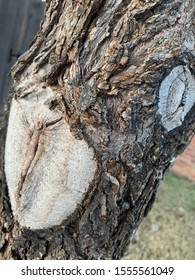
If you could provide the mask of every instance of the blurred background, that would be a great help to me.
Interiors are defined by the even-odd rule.
[[[43,15],[44,7],[44,2],[41,0],[0,0],[0,117],[2,117],[3,112],[3,108],[6,101],[6,96],[8,95],[10,84],[10,79],[8,76],[11,67],[15,63],[19,56],[27,50],[29,45],[36,33],[39,28],[41,20]]]
[[[195,137],[182,155],[177,158],[170,171],[166,176],[160,187],[154,207],[142,223],[134,239],[130,250],[125,255],[124,259],[195,259]],[[4,107],[9,91],[11,81],[8,75],[10,71],[11,66],[15,63],[19,56],[27,50],[29,45],[39,28],[43,14],[45,1],[41,0],[0,0],[0,118],[2,118]]]

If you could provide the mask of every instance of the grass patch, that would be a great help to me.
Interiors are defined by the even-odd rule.
[[[137,233],[127,254],[124,259],[185,259],[195,259],[195,184],[173,174],[169,173],[165,178],[159,189],[156,201],[151,211],[142,223]]]

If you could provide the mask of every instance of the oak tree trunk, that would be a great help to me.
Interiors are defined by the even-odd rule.
[[[81,1],[49,0],[46,4],[45,13],[40,30],[26,53],[20,57],[12,72],[13,84],[4,127],[1,128],[1,163],[2,167],[0,197],[0,253],[2,259],[120,259],[142,220],[151,208],[160,182],[174,158],[182,152],[193,136],[195,125],[194,119],[195,111],[195,37],[194,32],[195,0],[156,0],[152,1],[136,0],[85,0]]]

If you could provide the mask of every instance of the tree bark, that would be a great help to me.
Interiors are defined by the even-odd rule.
[[[5,143],[5,136],[7,131],[6,148],[3,143],[1,161],[2,169],[0,196],[0,229],[1,233],[0,252],[2,259],[120,259],[123,255],[141,222],[151,208],[160,182],[174,158],[182,152],[194,134],[195,94],[195,49],[194,25],[195,7],[195,0],[180,1],[176,0],[132,1],[91,0],[79,1],[51,0],[46,3],[45,12],[41,27],[30,48],[18,61],[12,70],[13,85],[11,93],[9,124],[1,128],[1,142]],[[47,206],[52,211],[48,215]]]

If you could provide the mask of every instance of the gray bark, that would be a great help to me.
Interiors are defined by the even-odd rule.
[[[21,225],[12,212],[9,196],[4,171],[2,175],[0,198],[0,226],[1,234],[0,249],[1,259],[120,259],[142,220],[151,208],[160,182],[173,159],[184,150],[194,134],[195,99],[193,94],[195,86],[194,74],[195,68],[194,33],[194,1],[166,1],[162,0],[156,1],[95,1],[64,1],[47,1],[44,18],[40,30],[27,53],[22,56],[12,70],[13,86],[12,102],[25,102],[40,90],[51,91],[53,96],[49,103],[43,103],[53,114],[58,114],[67,122],[75,142],[83,141],[93,150],[96,163],[98,167],[83,196],[82,200],[60,225],[35,230]],[[21,189],[27,179],[27,190],[30,185],[27,177],[32,159],[37,155],[37,148],[34,155],[27,154],[30,159],[21,171],[22,179],[18,185],[20,198],[28,195]],[[45,128],[36,128],[32,138],[41,133],[48,133],[50,124],[46,123]],[[5,144],[6,126],[1,129],[1,142]],[[4,145],[1,159],[2,171],[4,167]],[[30,181],[36,180],[32,168]],[[45,145],[39,140],[35,140],[36,146]],[[47,145],[39,156],[43,158]],[[16,121],[15,125],[20,128],[21,124]],[[65,175],[60,171],[61,179]],[[50,160],[54,156],[49,154]],[[49,175],[53,179],[54,173]],[[21,110],[26,110],[24,105]],[[33,199],[28,203],[33,204]],[[31,115],[36,119],[36,115]]]

